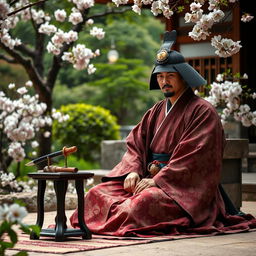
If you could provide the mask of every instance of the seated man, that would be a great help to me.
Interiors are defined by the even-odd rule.
[[[150,89],[160,89],[167,98],[159,102],[146,112],[140,123],[133,129],[127,138],[127,151],[118,165],[104,178],[102,183],[92,188],[85,197],[85,221],[88,227],[93,233],[120,236],[137,236],[189,234],[206,234],[247,230],[251,227],[256,227],[256,221],[251,215],[235,216],[227,214],[223,200],[218,188],[222,161],[222,156],[225,140],[222,126],[215,108],[211,104],[195,95],[191,87],[202,86],[207,82],[189,65],[185,62],[184,58],[180,53],[170,50],[176,39],[176,31],[165,33],[163,44],[157,55],[157,60],[151,76]],[[78,226],[77,210],[70,218],[73,227]]]

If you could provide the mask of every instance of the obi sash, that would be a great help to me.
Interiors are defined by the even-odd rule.
[[[155,164],[158,165],[160,169],[164,167],[168,162],[170,158],[170,155],[168,154],[155,153],[151,153],[151,157],[150,161],[148,165],[149,167],[151,164]]]

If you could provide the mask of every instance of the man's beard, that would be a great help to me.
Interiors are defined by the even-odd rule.
[[[175,94],[175,92],[167,92],[163,94],[165,95],[164,96],[167,98],[173,97]]]
[[[173,92],[167,92],[165,93],[164,94],[164,95],[166,98],[173,97],[175,93]],[[168,88],[172,88],[172,85],[170,84],[165,84],[163,87],[163,89]]]

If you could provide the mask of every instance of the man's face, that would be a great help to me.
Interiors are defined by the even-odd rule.
[[[157,74],[157,81],[162,92],[164,93],[165,97],[172,98],[175,100],[179,97],[186,87],[186,85],[184,81],[181,77],[178,72],[173,72],[175,73],[169,72],[162,72]]]

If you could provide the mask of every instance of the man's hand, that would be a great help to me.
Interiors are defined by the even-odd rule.
[[[128,174],[124,181],[124,191],[125,189],[128,193],[129,192],[133,193],[137,184],[140,180],[140,178],[138,174],[134,172],[132,172]]]
[[[135,195],[139,193],[145,189],[148,188],[152,187],[156,187],[156,184],[154,180],[150,178],[146,178],[144,179],[143,179],[138,183],[137,184],[134,191],[134,195]]]

